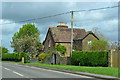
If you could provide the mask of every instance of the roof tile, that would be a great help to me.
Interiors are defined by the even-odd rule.
[[[61,28],[53,27],[51,28],[50,29],[50,30],[53,36],[53,38],[55,42],[71,42],[71,28]],[[87,34],[89,33],[84,30],[86,29],[74,28],[73,31],[73,39],[76,40],[81,39]]]

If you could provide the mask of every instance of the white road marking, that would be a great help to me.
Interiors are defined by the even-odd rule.
[[[13,71],[12,72],[20,76],[25,76],[17,72]]]
[[[25,76],[21,74],[15,71],[13,71],[9,69],[4,67],[4,69],[9,70],[18,75],[23,76]],[[26,76],[24,77],[26,78],[30,78]],[[14,67],[16,66],[12,66],[10,67]],[[22,66],[21,64],[20,66]]]
[[[32,66],[28,66],[16,64],[14,65],[20,66],[32,68],[36,69],[40,69],[50,71],[59,73],[71,75],[81,77],[89,78],[93,78],[94,77],[90,77],[81,75],[75,74],[64,72],[63,72],[52,70],[45,69],[41,68],[33,67],[34,66],[30,67]],[[16,66],[11,66],[14,67]]]
[[[11,69],[5,68],[3,69],[9,70]]]

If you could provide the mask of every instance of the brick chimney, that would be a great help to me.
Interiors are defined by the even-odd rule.
[[[65,24],[67,23],[62,22],[61,21],[57,27],[60,28],[67,28],[69,27]]]

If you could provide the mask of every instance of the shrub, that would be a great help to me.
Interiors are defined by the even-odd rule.
[[[108,66],[108,52],[106,51],[73,51],[72,57],[71,58],[72,64],[76,65],[80,65],[79,64],[83,66]]]
[[[91,51],[99,51],[108,50],[109,46],[108,41],[104,40],[92,40],[91,44],[88,45]]]
[[[56,47],[56,50],[63,54],[64,53],[66,52],[66,47],[62,45],[58,44]]]
[[[46,54],[44,53],[42,53],[38,55],[38,60],[44,62],[46,59]]]
[[[24,62],[26,63],[30,62],[30,59],[28,55],[27,54],[27,53],[22,52],[24,53],[19,53],[20,57],[19,55],[20,58],[19,58],[21,61],[23,56],[24,58]]]
[[[8,53],[8,49],[4,47],[0,46],[0,53],[4,54],[2,53]]]
[[[24,59],[25,63],[30,61],[29,56],[25,53],[5,53],[3,54],[2,55],[2,60],[5,61],[17,61],[18,62],[22,60],[22,57],[24,57],[25,61]]]
[[[35,54],[34,53],[33,58],[36,58],[37,54]]]
[[[49,54],[48,52],[45,56],[45,58],[51,57],[52,53],[51,51]]]

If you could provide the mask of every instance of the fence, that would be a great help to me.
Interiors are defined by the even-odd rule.
[[[109,55],[109,59],[110,57],[109,62],[109,66],[114,67],[119,67],[120,69],[120,51],[116,50],[111,50],[110,54]]]

